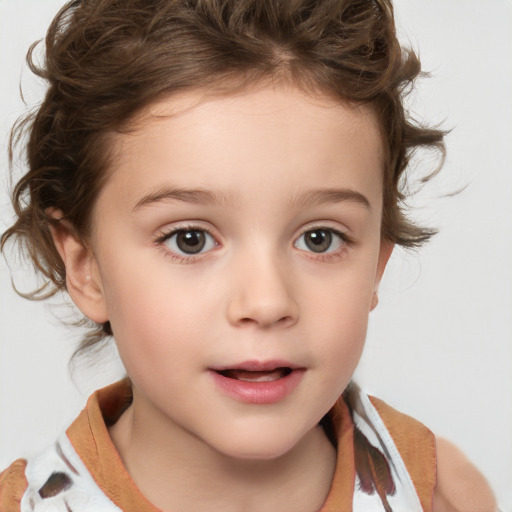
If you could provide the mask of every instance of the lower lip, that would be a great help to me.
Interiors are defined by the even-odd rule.
[[[294,369],[291,373],[281,378],[271,381],[262,381],[258,382],[244,381],[226,377],[217,372],[210,370],[211,376],[224,393],[238,401],[254,404],[273,404],[281,401],[293,392],[300,382],[304,373],[305,369]]]

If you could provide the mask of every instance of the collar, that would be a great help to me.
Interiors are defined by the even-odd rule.
[[[85,408],[65,433],[97,484],[109,499],[125,512],[162,512],[147,500],[130,477],[109,435],[107,426],[113,424],[131,402],[132,395],[130,379],[125,379],[93,393],[89,399]],[[348,408],[341,397],[329,412],[337,444],[337,463],[330,491],[322,508],[317,512],[335,512],[352,510],[352,504],[355,478],[353,438],[353,425]]]

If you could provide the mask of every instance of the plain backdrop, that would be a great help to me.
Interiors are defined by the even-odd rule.
[[[399,0],[395,4],[400,36],[419,52],[424,67],[432,76],[422,81],[409,103],[417,118],[452,129],[447,138],[448,155],[443,172],[414,199],[418,219],[439,228],[439,234],[416,254],[396,249],[381,287],[379,306],[371,315],[367,346],[356,377],[364,388],[425,423],[436,433],[455,441],[486,476],[494,488],[503,511],[512,512],[512,201],[512,2],[508,0]],[[80,335],[74,328],[62,326],[60,318],[70,319],[71,307],[58,298],[51,307],[21,299],[11,290],[11,277],[26,291],[33,283],[30,272],[13,256],[0,261],[0,469],[16,458],[32,454],[47,445],[78,413],[91,391],[124,375],[113,348],[92,359],[82,361],[70,372],[67,363]],[[41,36],[63,0],[0,0],[0,230],[4,230],[12,218],[8,197],[7,140],[10,126],[26,108],[20,97],[20,81],[28,107],[36,105],[44,90],[43,85],[33,80],[23,61],[28,45]]]

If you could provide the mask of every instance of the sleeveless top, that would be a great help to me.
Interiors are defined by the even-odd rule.
[[[120,457],[109,436],[107,427],[115,422],[131,401],[131,387],[127,379],[95,392],[89,399],[86,407],[65,433],[60,436],[54,445],[33,459],[16,461],[0,475],[0,512],[161,512],[142,495],[124,467]],[[432,496],[436,478],[435,438],[427,428],[412,418],[396,411],[380,400],[369,397],[357,388],[351,414],[342,396],[329,413],[337,450],[337,461],[331,489],[320,512],[363,512],[396,511],[419,512],[432,510]],[[371,450],[378,450],[385,460],[392,484],[382,499],[382,489],[371,489],[362,481],[356,468],[355,437],[363,435]],[[372,471],[380,472],[377,466]]]

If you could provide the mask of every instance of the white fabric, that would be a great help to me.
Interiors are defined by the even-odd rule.
[[[22,498],[20,506],[21,512],[67,512],[71,511],[84,512],[123,512],[102,491],[93,479],[89,472],[65,434],[62,434],[56,444],[33,460],[28,461],[25,473],[28,482],[28,486]],[[68,476],[73,484],[69,488],[52,497],[41,498],[39,491],[54,473],[62,473]],[[72,470],[66,462],[66,459],[76,472]]]

